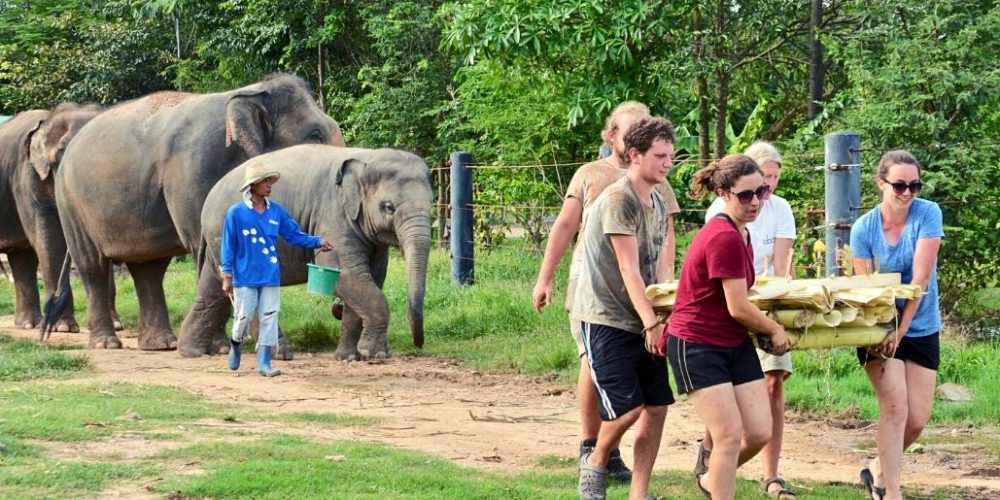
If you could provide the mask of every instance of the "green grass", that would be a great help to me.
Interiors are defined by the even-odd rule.
[[[859,418],[870,420],[876,419],[878,414],[877,403],[871,386],[859,364],[854,350],[840,349],[832,351],[815,351],[793,352],[794,374],[785,385],[787,401],[790,407],[795,410],[821,414],[838,413],[854,408],[859,410]],[[974,394],[974,401],[965,404],[936,400],[931,419],[932,424],[953,424],[1000,425],[1000,391],[996,390],[1000,377],[1000,344],[983,342],[962,344],[946,340],[942,345],[941,364],[938,383],[951,382],[968,387]]]
[[[158,458],[162,460],[191,462],[198,461],[205,470],[205,474],[182,476],[172,475],[164,482],[157,485],[156,492],[177,494],[186,498],[238,499],[243,498],[379,498],[437,499],[444,498],[495,499],[575,499],[577,472],[575,460],[565,457],[550,456],[540,459],[537,470],[529,472],[482,470],[457,466],[449,461],[419,453],[395,449],[384,445],[336,441],[321,443],[296,437],[278,436],[244,443],[237,447],[220,443],[200,444],[178,450],[163,452]],[[650,491],[663,498],[694,499],[703,498],[686,472],[657,472],[652,479]],[[802,499],[854,500],[859,497],[859,487],[796,482]],[[736,498],[758,498],[759,482],[739,480]],[[907,490],[908,497],[944,499],[955,498],[956,490],[931,492]],[[613,484],[609,490],[609,498],[626,498],[627,486]]]
[[[167,423],[185,422],[224,413],[223,407],[205,402],[193,395],[181,390],[158,386],[144,386],[126,383],[62,384],[35,382],[21,385],[7,386],[0,390],[0,396],[4,409],[0,427],[0,436],[51,441],[82,441],[98,439],[124,431],[157,431]],[[134,420],[127,417],[130,412],[136,412],[143,420]]]
[[[293,422],[301,422],[311,424],[319,424],[330,427],[367,426],[371,426],[379,424],[382,420],[376,417],[355,416],[332,413],[298,412],[300,413],[282,414],[276,416],[276,419]]]
[[[20,381],[39,378],[63,378],[90,369],[90,363],[83,353],[68,354],[66,346],[55,346],[39,345],[33,341],[13,338],[7,335],[0,334],[0,381],[7,382]]]

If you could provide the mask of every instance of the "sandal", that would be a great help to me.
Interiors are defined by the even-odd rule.
[[[704,441],[702,441],[699,446],[696,465],[695,464],[694,473],[695,477],[698,478],[708,472],[708,466],[707,464],[710,458],[711,450],[706,449],[704,446]]]
[[[703,475],[696,475],[695,480],[697,486],[702,493],[710,500],[712,500],[712,496],[711,492],[704,487],[701,482]]]
[[[762,491],[767,495],[772,498],[788,500],[797,498],[797,495],[789,489],[785,480],[779,477],[773,477],[762,482]],[[780,489],[772,491],[771,486],[775,484],[779,485]]]
[[[874,477],[868,467],[861,469],[860,478],[862,483],[867,493],[869,499],[882,500],[886,494],[886,489],[877,487],[874,484]],[[877,495],[877,498],[873,495]]]

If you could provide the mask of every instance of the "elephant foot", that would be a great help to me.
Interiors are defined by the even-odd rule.
[[[293,350],[291,345],[287,341],[285,337],[279,337],[278,341],[278,345],[274,349],[274,358],[276,359],[288,361],[293,360],[294,356]]]
[[[177,348],[178,344],[177,338],[170,332],[157,333],[144,331],[139,335],[139,349],[148,351],[163,350],[172,350]]]
[[[338,349],[335,353],[335,359],[339,361],[357,361],[361,359],[360,354],[355,350],[344,350]]]
[[[212,339],[211,344],[210,350],[209,354],[218,355],[228,355],[230,351],[231,344],[229,338],[224,335],[220,335]],[[280,344],[280,338],[279,341]]]
[[[362,359],[388,359],[391,355],[386,339],[371,341],[363,335],[358,344],[357,350]]]
[[[64,318],[56,322],[54,329],[56,332],[60,332],[79,333],[80,329],[79,325],[74,318]]]
[[[177,352],[183,357],[191,357],[189,358],[199,357],[210,354],[209,349],[204,342],[190,334],[185,334],[177,341]]]
[[[88,342],[88,348],[93,349],[122,349],[122,343],[118,337],[113,333],[102,334],[98,333],[96,334],[92,334]]]
[[[17,327],[28,330],[37,328],[41,323],[42,319],[41,315],[16,315],[14,322]]]
[[[115,318],[114,320],[113,318],[113,326],[116,332],[117,331],[123,331],[125,328],[123,322],[119,319]]]

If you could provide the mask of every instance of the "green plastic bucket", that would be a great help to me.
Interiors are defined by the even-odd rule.
[[[332,296],[340,276],[341,270],[338,268],[333,268],[307,263],[308,269],[307,291],[314,294]]]

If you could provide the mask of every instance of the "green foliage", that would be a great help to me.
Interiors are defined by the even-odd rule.
[[[156,49],[157,42],[167,34],[146,22],[135,22],[128,14],[128,1],[95,2],[86,0],[43,0],[38,2],[18,2],[0,10],[0,111],[8,114],[34,108],[49,108],[62,101],[91,101],[107,104],[168,88],[168,82],[160,76],[165,59],[164,54]]]

